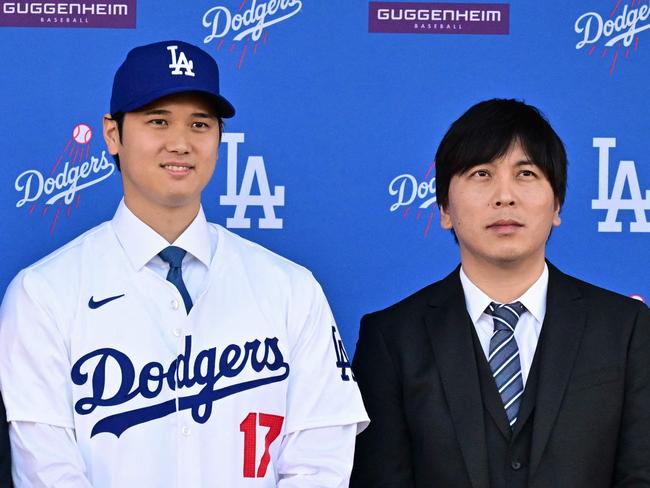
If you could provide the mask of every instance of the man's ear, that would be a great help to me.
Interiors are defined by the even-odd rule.
[[[561,219],[560,214],[561,208],[560,204],[556,199],[555,206],[555,210],[553,218],[552,225],[554,227],[558,227],[561,223]]]
[[[105,142],[110,154],[114,155],[118,154],[118,151],[121,145],[121,142],[117,122],[111,118],[110,114],[105,114],[103,118],[103,135]]]
[[[443,229],[447,230],[451,230],[453,229],[452,220],[450,215],[448,212],[447,206],[441,205],[439,206],[440,214],[440,224]]]

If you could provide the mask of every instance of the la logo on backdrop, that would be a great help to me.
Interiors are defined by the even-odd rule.
[[[623,211],[632,211],[634,220],[629,223],[629,232],[634,233],[650,233],[650,224],[646,217],[646,211],[650,209],[650,190],[646,189],[643,194],[636,169],[635,161],[629,160],[619,160],[610,193],[610,154],[612,149],[616,147],[616,138],[610,137],[594,137],[593,142],[593,147],[598,149],[598,172],[599,176],[598,193],[598,198],[592,200],[592,210],[606,210],[605,220],[598,222],[598,232],[611,232],[618,233],[623,232],[623,225],[619,218],[619,214]],[[629,195],[626,199],[625,195]]]
[[[271,192],[263,156],[248,156],[241,183],[238,188],[237,182],[238,168],[238,146],[245,141],[245,133],[223,133],[222,142],[226,145],[227,155],[227,164],[226,195],[220,195],[220,205],[235,206],[234,216],[226,219],[226,227],[247,229],[251,227],[251,219],[245,216],[248,206],[255,206],[262,207],[264,216],[258,219],[258,228],[263,229],[283,229],[283,219],[276,216],[275,207],[284,205],[285,186],[274,186],[273,192]],[[256,181],[259,193],[253,194],[253,188]]]
[[[579,16],[575,22],[574,29],[580,39],[575,46],[576,50],[585,49],[589,56],[596,55],[609,61],[609,72],[611,76],[621,57],[626,60],[630,58],[630,55],[637,51],[639,46],[639,33],[650,29],[650,6],[646,0],[628,0],[616,0],[611,11],[602,13],[590,11]]]
[[[650,224],[646,216],[646,211],[650,210],[650,189],[642,190],[634,160],[618,160],[610,192],[610,158],[612,151],[617,145],[617,139],[613,137],[593,137],[593,147],[598,149],[598,198],[592,199],[591,206],[593,210],[606,211],[604,220],[598,221],[598,233],[620,233],[628,230],[632,233],[650,233]],[[625,211],[629,212],[632,217],[628,226],[624,226],[619,215]],[[631,294],[631,298],[647,303],[645,297],[639,294]]]

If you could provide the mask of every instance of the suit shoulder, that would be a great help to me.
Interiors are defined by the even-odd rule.
[[[451,281],[458,276],[455,270],[450,275],[443,279],[428,285],[412,294],[389,306],[383,309],[363,315],[362,323],[385,324],[393,325],[397,322],[401,324],[417,322],[416,318],[421,317],[425,310],[429,307],[429,303],[447,295],[455,289],[454,283]]]
[[[650,311],[646,305],[640,301],[562,273],[554,269],[549,279],[549,301],[552,293],[554,297],[553,303],[558,299],[560,294],[568,294],[568,298],[580,300],[589,317],[588,324],[594,327],[601,325],[605,327],[614,327],[618,330],[630,330],[627,326],[631,326],[639,320],[650,325]]]
[[[568,275],[565,275],[570,282],[579,289],[583,297],[590,302],[590,307],[597,309],[615,310],[619,312],[624,311],[628,311],[637,312],[641,309],[647,309],[647,305],[640,301],[616,292],[598,286]]]

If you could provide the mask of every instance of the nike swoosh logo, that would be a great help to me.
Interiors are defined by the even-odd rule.
[[[120,294],[122,295],[118,295],[110,297],[97,301],[95,301],[93,295],[89,300],[88,305],[90,309],[96,309],[112,301],[120,298],[126,295],[124,294]]]

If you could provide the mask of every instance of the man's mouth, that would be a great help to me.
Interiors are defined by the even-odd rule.
[[[514,231],[519,228],[523,227],[524,225],[518,221],[511,219],[500,219],[488,225],[487,228],[498,232],[508,233]]]
[[[188,172],[195,168],[191,164],[174,162],[172,163],[165,163],[161,164],[161,167],[169,171],[177,173],[183,173]]]

